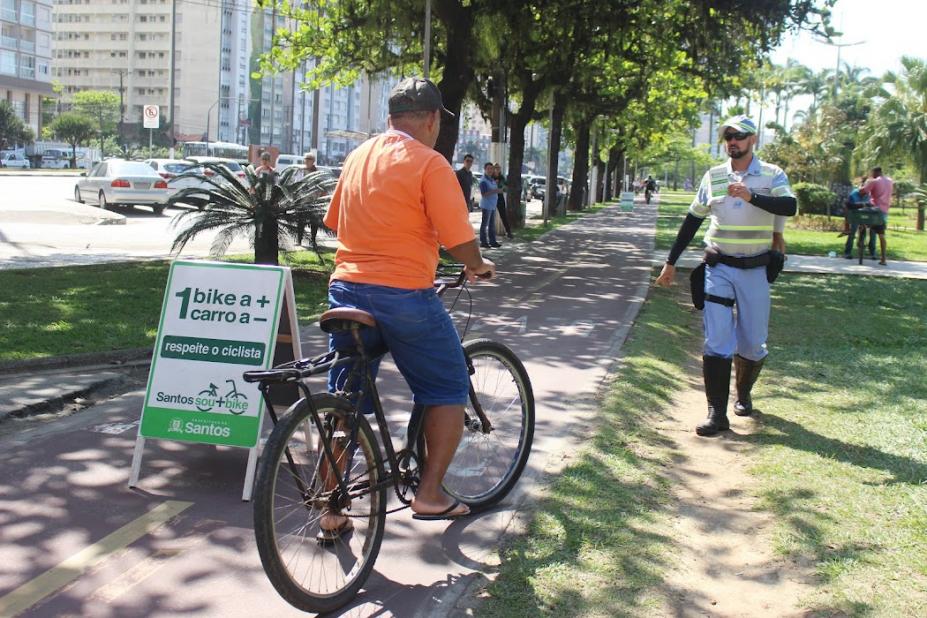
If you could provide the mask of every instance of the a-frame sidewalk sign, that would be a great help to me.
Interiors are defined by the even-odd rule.
[[[257,384],[244,383],[241,375],[248,370],[267,369],[280,362],[300,357],[300,344],[291,271],[286,267],[202,261],[175,260],[170,267],[128,486],[135,487],[138,482],[146,438],[249,448],[242,500],[250,501],[262,425],[264,404]],[[286,394],[287,401],[273,401],[282,404],[295,401],[295,391]]]

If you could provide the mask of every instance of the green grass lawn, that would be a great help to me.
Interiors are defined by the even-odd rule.
[[[153,346],[156,334],[169,265],[167,261],[155,261],[36,269],[0,270],[0,288],[5,292],[0,298],[0,362]],[[304,321],[319,314],[327,305],[327,275],[312,252],[291,254],[298,316]],[[249,257],[238,256],[229,259],[251,261]]]
[[[785,234],[788,252],[793,254],[826,256],[832,250],[842,255],[846,237],[838,237],[838,232],[843,229],[843,217],[833,217],[829,220],[823,216],[789,218]],[[927,261],[927,232],[915,232],[916,209],[911,208],[893,208],[890,213],[889,226],[886,234],[888,259],[895,260]],[[665,190],[660,192],[660,197],[656,236],[656,250],[669,250],[694,196],[691,192],[676,192]],[[704,223],[690,246],[695,247],[701,246],[701,239],[707,229],[707,223]]]
[[[774,285],[774,318],[770,337],[774,350],[768,373],[757,390],[757,400],[763,412],[763,432],[750,438],[758,451],[753,468],[762,507],[778,515],[774,541],[779,552],[814,562],[820,584],[809,604],[827,615],[843,611],[846,615],[927,616],[927,359],[926,282],[916,280],[811,276],[786,278],[785,285]]]
[[[781,554],[813,566],[816,578],[813,594],[802,602],[819,616],[927,616],[927,378],[927,325],[922,312],[927,303],[927,281],[835,276],[785,276],[775,285],[770,360],[754,393],[761,431],[746,437],[757,506],[776,514],[774,531],[757,532]],[[673,562],[674,541],[670,534],[667,480],[661,469],[670,464],[674,444],[650,428],[668,413],[680,365],[699,351],[698,315],[685,310],[682,285],[673,292],[653,290],[625,347],[626,358],[614,378],[600,413],[598,426],[588,428],[589,443],[555,479],[535,512],[526,535],[509,540],[503,547],[500,571],[478,616],[657,616],[662,609],[660,583]]]

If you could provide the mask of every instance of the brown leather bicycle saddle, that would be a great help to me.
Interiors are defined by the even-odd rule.
[[[350,330],[358,325],[362,327],[376,327],[376,321],[373,315],[366,311],[354,308],[343,307],[328,310],[321,315],[319,319],[319,325],[322,330],[327,333],[342,332],[340,331]]]

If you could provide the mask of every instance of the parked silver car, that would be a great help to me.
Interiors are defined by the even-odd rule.
[[[109,159],[97,164],[89,173],[80,178],[74,190],[74,199],[80,203],[94,203],[104,209],[118,205],[146,205],[151,206],[155,214],[162,214],[169,196],[167,181],[144,162]]]
[[[198,180],[190,177],[177,179],[178,176],[188,172],[192,172],[203,173],[203,169],[191,161],[187,160],[169,159],[147,159],[143,162],[148,165],[164,179],[168,182],[168,196],[171,196],[179,190],[204,184]]]

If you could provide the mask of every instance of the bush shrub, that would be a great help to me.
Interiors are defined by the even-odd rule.
[[[798,211],[800,215],[819,214],[834,214],[837,198],[836,194],[832,191],[821,185],[813,183],[804,183],[800,182],[792,186],[798,202]]]

